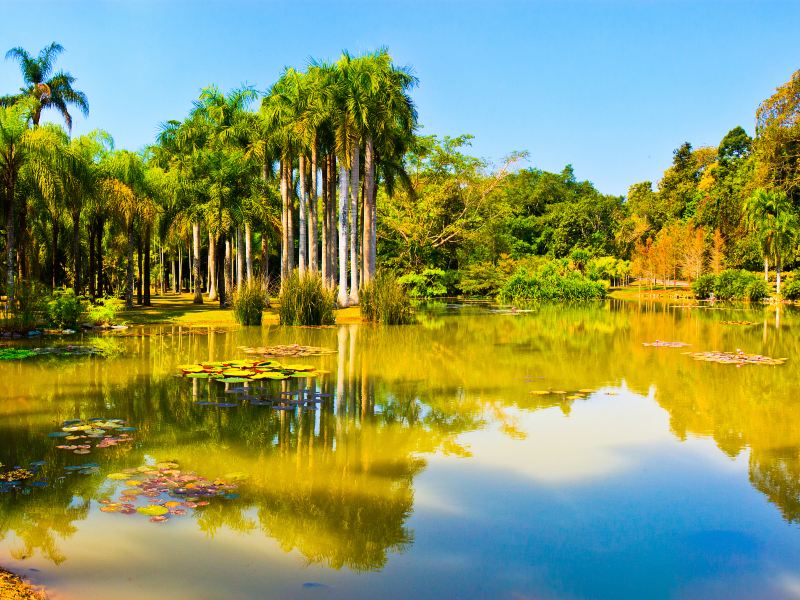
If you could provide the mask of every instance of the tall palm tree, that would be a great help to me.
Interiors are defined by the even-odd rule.
[[[792,248],[797,238],[798,217],[789,199],[783,191],[767,190],[759,187],[746,201],[744,207],[745,222],[748,228],[757,234],[761,245],[765,263],[765,279],[768,275],[768,262],[771,257],[776,266],[776,275],[777,293],[780,294],[780,275],[783,259]]]
[[[64,49],[60,44],[53,42],[42,49],[37,56],[33,56],[21,47],[12,48],[5,55],[6,59],[15,59],[19,64],[25,87],[21,88],[19,94],[0,98],[0,103],[7,105],[15,102],[24,97],[30,98],[33,102],[33,109],[30,117],[34,125],[38,127],[43,109],[56,109],[62,116],[69,130],[72,126],[72,118],[68,107],[75,106],[87,117],[89,112],[88,100],[85,94],[72,86],[76,80],[69,72],[61,71],[54,72],[55,62]]]

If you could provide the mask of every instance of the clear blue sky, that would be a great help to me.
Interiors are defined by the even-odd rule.
[[[160,121],[184,117],[201,87],[214,82],[224,89],[247,82],[265,91],[285,66],[304,66],[310,57],[334,60],[343,48],[355,53],[387,45],[398,64],[411,65],[422,83],[414,92],[424,132],[442,135],[475,134],[473,153],[497,163],[511,150],[528,150],[532,166],[554,171],[571,162],[579,178],[592,180],[602,192],[624,194],[631,183],[647,179],[656,181],[671,159],[671,151],[686,139],[696,146],[715,145],[730,128],[741,124],[752,134],[755,107],[800,66],[800,2],[741,1],[737,0],[521,2],[507,0],[326,2],[171,1],[142,0],[30,2],[4,0],[0,5],[0,50],[20,45],[34,52],[55,39],[67,49],[57,63],[78,78],[77,87],[89,95],[90,117],[75,116],[75,133],[103,127],[113,135],[119,147],[137,149],[152,141]],[[0,59],[0,93],[18,89],[21,80],[16,65]]]

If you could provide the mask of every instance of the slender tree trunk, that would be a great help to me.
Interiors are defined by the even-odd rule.
[[[126,293],[125,291],[126,308],[129,310],[133,308],[134,267],[133,261],[134,247],[134,237],[133,222],[131,218],[127,225],[127,259],[126,282]]]
[[[144,273],[143,277],[144,295],[143,303],[146,307],[151,305],[151,226],[149,222],[145,226],[144,255]]]
[[[365,151],[365,179],[364,183],[365,193],[364,224],[364,253],[363,284],[367,285],[374,279],[376,271],[376,207],[375,184],[375,161],[373,139],[369,135],[366,140]]]
[[[280,192],[282,205],[281,218],[281,286],[286,279],[289,273],[289,255],[288,232],[288,186],[286,174],[286,159],[281,159],[279,167],[280,171]]]
[[[81,294],[81,272],[82,264],[80,250],[80,211],[73,211],[72,215],[73,225],[73,268],[74,272],[73,277],[73,288],[76,294]]]
[[[262,232],[261,243],[261,269],[262,289],[266,292],[268,289],[269,282],[268,247],[267,232]]]
[[[182,243],[178,243],[178,294],[182,293],[183,289],[183,266],[182,247]]]
[[[226,295],[227,291],[225,277],[225,264],[224,257],[225,249],[224,234],[220,234],[217,239],[217,246],[215,254],[216,272],[215,278],[217,286],[217,290],[220,308],[224,308],[226,305]]]
[[[298,177],[299,179],[299,198],[298,219],[299,223],[298,240],[298,266],[301,276],[307,268],[307,246],[308,242],[307,237],[307,198],[305,165],[305,156],[302,152],[299,157]]]
[[[338,302],[341,307],[346,307],[349,303],[349,299],[347,289],[347,253],[348,231],[348,172],[343,163],[339,166],[339,252],[338,256],[339,266],[339,279]]]
[[[136,251],[137,249],[137,278],[136,282],[137,298],[137,304],[142,306],[143,300],[143,255],[142,240],[140,236],[137,242]]]
[[[192,279],[194,279],[194,299],[192,299],[192,304],[203,304],[203,292],[202,283],[200,280],[200,223],[195,221],[192,225],[192,249],[194,252],[194,257],[192,261]]]
[[[780,298],[781,290],[781,261],[779,257],[776,263],[776,292],[778,297]]]
[[[53,290],[57,287],[58,283],[57,273],[58,269],[58,245],[59,229],[58,220],[53,217],[52,230],[52,254],[51,261],[52,279],[51,290]]]
[[[358,289],[359,285],[358,228],[359,220],[358,213],[358,209],[360,185],[359,171],[360,167],[359,162],[359,148],[357,143],[353,145],[350,184],[350,208],[351,212],[350,233],[350,303],[354,305],[359,303]]]
[[[253,281],[253,267],[252,244],[252,234],[250,222],[246,220],[245,225],[245,234],[244,238],[245,250],[246,276],[246,281],[248,285]]]
[[[209,301],[213,301],[217,299],[216,270],[216,237],[209,231],[208,261],[209,279],[208,297]]]
[[[177,264],[177,259],[171,260],[172,274],[172,285],[173,291],[176,295],[178,293]]]
[[[91,221],[87,227],[89,258],[88,272],[89,294],[91,298],[96,298],[95,273],[95,243],[94,245],[95,231],[93,221]]]
[[[293,171],[291,163],[287,166],[287,180],[288,188],[287,193],[288,201],[287,224],[288,265],[288,275],[292,272],[296,266],[295,259],[294,216],[294,209],[295,189],[293,177]]]
[[[768,282],[769,278],[768,272],[769,270],[769,264],[768,259],[766,256],[764,259],[764,281]]]
[[[329,253],[330,223],[328,209],[328,158],[327,155],[324,159],[321,171],[322,179],[322,242],[321,249],[322,253],[321,268],[323,282],[328,288],[330,274]]]
[[[331,154],[329,166],[329,181],[328,185],[329,199],[329,254],[328,258],[329,262],[329,274],[330,280],[329,285],[332,290],[336,285],[336,268],[338,253],[339,240],[337,234],[337,181],[336,177],[337,169],[337,159],[335,154]]]
[[[237,244],[236,251],[236,275],[237,287],[241,287],[244,281],[245,261],[244,238],[241,226],[236,228],[236,240]]]
[[[227,235],[225,243],[225,287],[229,296],[233,289],[233,276],[232,269],[233,271],[232,256],[232,243],[231,236]],[[227,297],[226,299],[226,307],[229,303]]]
[[[8,306],[10,310],[13,305],[16,264],[15,266],[15,253],[16,255],[14,228],[15,224],[15,196],[16,178],[13,172],[7,181],[6,190],[7,194],[6,211],[6,266],[7,272],[6,291]]]
[[[97,223],[96,236],[97,252],[96,250],[97,272],[97,292],[100,297],[105,296],[105,290],[103,278],[104,274],[103,253],[102,242],[104,234],[105,219],[100,218]]]
[[[309,201],[308,234],[308,244],[309,248],[308,255],[309,267],[312,272],[316,272],[319,270],[318,261],[318,247],[317,243],[318,231],[318,198],[317,194],[318,180],[318,158],[316,136],[312,143],[311,154],[311,177]]]

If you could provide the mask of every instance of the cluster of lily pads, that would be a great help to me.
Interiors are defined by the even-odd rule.
[[[64,421],[60,431],[53,432],[47,435],[52,438],[62,438],[69,443],[56,446],[60,450],[69,451],[79,455],[89,454],[92,449],[103,449],[133,442],[131,433],[136,431],[135,427],[128,426],[125,420],[119,419],[106,419],[94,418],[89,420],[77,419]]]
[[[676,341],[674,342],[657,340],[653,342],[644,342],[642,346],[649,347],[674,348],[679,348],[689,346],[690,344],[682,342]]]
[[[748,354],[739,349],[734,352],[709,351],[705,352],[686,353],[696,360],[724,364],[734,364],[738,367],[750,364],[765,365],[775,366],[784,364],[787,358],[774,358],[756,354]]]
[[[88,356],[103,355],[104,350],[95,346],[77,345],[66,345],[62,346],[33,348],[0,348],[0,360],[18,360],[41,356]]]
[[[273,360],[231,360],[233,361],[210,362],[195,364],[182,365],[178,367],[184,377],[215,380],[224,383],[242,383],[250,381],[267,380],[283,380],[291,378],[308,378],[317,376],[321,372],[312,366],[295,364],[285,365]]]
[[[17,465],[9,468],[0,463],[0,493],[5,493],[20,490],[26,492],[30,492],[31,488],[43,487],[47,485],[47,480],[39,478],[41,467],[46,463],[43,461],[35,461],[24,467]]]
[[[172,518],[184,516],[187,510],[207,506],[216,499],[233,500],[239,497],[236,491],[238,486],[236,482],[246,479],[247,475],[240,473],[231,473],[223,479],[209,480],[194,473],[180,470],[177,462],[164,462],[149,466],[144,466],[109,474],[107,479],[125,484],[117,499],[101,499],[101,512],[131,515],[139,514],[149,517],[149,522],[162,523]]]
[[[300,357],[324,355],[336,353],[336,350],[319,347],[307,346],[296,344],[290,345],[280,345],[265,347],[239,347],[242,351],[248,354],[255,354],[267,357]]]

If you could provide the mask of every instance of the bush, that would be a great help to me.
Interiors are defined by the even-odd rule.
[[[717,279],[716,275],[710,274],[700,275],[691,285],[691,288],[696,298],[703,300],[705,299],[709,299],[715,290]]]
[[[409,298],[405,290],[397,281],[393,275],[385,274],[379,274],[373,282],[361,288],[359,295],[361,304],[361,311],[363,318],[371,322],[393,325],[406,324],[413,322],[413,315]]]
[[[783,287],[783,297],[789,300],[795,301],[800,299],[800,280],[791,281]]]
[[[47,295],[43,286],[37,282],[19,281],[15,287],[14,299],[10,309],[7,325],[16,330],[28,330],[36,326],[46,316],[47,308]]]
[[[447,295],[446,275],[445,271],[438,269],[426,269],[419,273],[410,273],[402,276],[396,281],[401,285],[405,287],[411,297],[420,298],[429,298]]]
[[[117,315],[124,307],[124,303],[120,300],[116,298],[106,296],[106,297],[96,299],[94,304],[91,304],[87,307],[86,316],[87,321],[95,325],[111,325],[115,323]]]
[[[515,272],[506,282],[500,290],[498,297],[501,302],[508,303],[516,303],[528,301],[557,300],[582,300],[601,299],[606,296],[606,286],[599,282],[592,281],[577,271],[568,270],[562,274],[559,265],[551,263],[532,273],[523,268]]]
[[[267,294],[263,289],[259,283],[251,282],[240,286],[235,289],[232,295],[232,305],[234,317],[237,322],[245,326],[254,325],[261,326],[263,311],[268,305],[268,298]]]
[[[769,289],[763,279],[749,271],[729,269],[721,273],[717,278],[714,293],[719,300],[748,300],[759,301],[769,295]]]
[[[48,325],[63,329],[77,327],[78,321],[83,311],[83,306],[80,298],[76,295],[74,289],[68,289],[54,291],[53,295],[47,304],[47,315]]]
[[[335,323],[334,310],[336,305],[335,292],[326,288],[319,274],[308,272],[302,275],[295,271],[284,281],[278,300],[279,304],[278,310],[281,325],[300,325],[309,326],[330,325]]]

